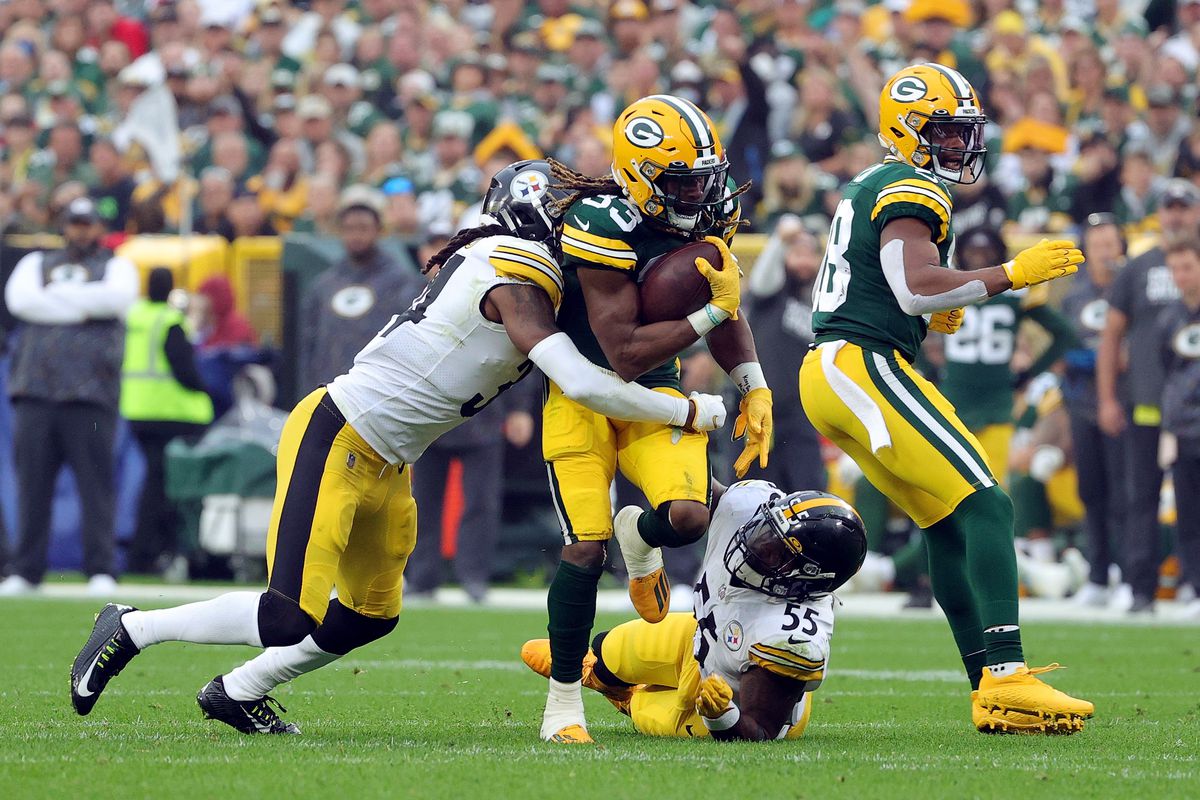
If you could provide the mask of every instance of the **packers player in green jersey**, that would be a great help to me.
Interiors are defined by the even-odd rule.
[[[1028,379],[1045,371],[1073,345],[1075,337],[1070,321],[1047,303],[1049,295],[1046,284],[994,295],[982,303],[964,308],[962,326],[944,342],[945,363],[939,388],[955,408],[961,420],[978,440],[1000,485],[1006,487],[1010,443],[1014,432],[1013,415],[1013,390],[1024,386]],[[993,228],[977,227],[959,235],[956,260],[961,269],[968,271],[995,265],[1005,258],[1007,250],[1001,234]],[[1029,366],[1014,375],[1012,364],[1020,326],[1026,318],[1040,327],[1051,337],[1049,343]]]
[[[740,300],[739,267],[727,248],[739,220],[738,190],[729,182],[727,157],[710,119],[691,102],[669,95],[653,95],[634,102],[615,120],[612,178],[590,179],[556,164],[555,182],[573,193],[562,201],[565,213],[561,238],[565,296],[557,320],[576,345],[591,361],[652,389],[680,396],[678,353],[703,336],[716,362],[729,374],[743,395],[733,433],[746,436],[745,447],[734,468],[740,478],[754,460],[766,466],[772,429],[771,398],[746,320],[737,313]],[[711,491],[706,435],[660,425],[622,422],[599,415],[570,400],[549,381],[543,415],[543,453],[564,539],[562,558],[548,593],[548,628],[553,666],[541,732],[543,739],[565,743],[591,743],[584,718],[580,679],[595,614],[596,592],[608,540],[616,535],[628,570],[630,596],[640,616],[655,624],[667,616],[670,592],[660,548],[684,546],[700,540],[708,526]],[[701,237],[719,248],[723,264],[697,259],[696,268],[710,281],[712,300],[686,319],[643,325],[640,320],[639,275],[653,259]],[[628,506],[613,516],[609,489],[618,468],[646,497],[649,507]]]
[[[985,119],[972,86],[957,71],[932,63],[907,67],[889,78],[881,93],[879,138],[889,155],[851,181],[835,211],[824,262],[814,287],[813,322],[816,344],[800,368],[800,398],[813,425],[854,459],[868,479],[925,530],[933,591],[948,619],[972,687],[972,720],[980,731],[1074,732],[1093,714],[1093,705],[1057,690],[1036,677],[1048,668],[1027,668],[1021,644],[1012,503],[995,478],[983,450],[943,395],[911,366],[928,329],[952,334],[962,322],[962,308],[1011,289],[1021,289],[1072,274],[1084,257],[1071,241],[1043,241],[1001,265],[964,273],[950,268],[954,243],[951,225],[952,202],[945,182],[972,183],[983,166]]]

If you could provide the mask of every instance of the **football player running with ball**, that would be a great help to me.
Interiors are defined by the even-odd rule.
[[[816,344],[800,368],[800,400],[814,427],[855,460],[868,479],[925,530],[933,592],[948,619],[972,687],[972,718],[980,731],[1073,732],[1094,712],[1092,703],[1073,698],[1041,681],[1037,676],[1057,666],[1029,669],[1024,662],[1018,616],[1018,588],[1011,501],[998,483],[978,441],[957,417],[951,404],[910,366],[928,329],[952,334],[962,321],[962,307],[1001,293],[1072,275],[1084,258],[1071,241],[1042,241],[1001,265],[965,272],[949,269],[952,249],[951,201],[945,182],[972,183],[983,168],[985,119],[972,86],[957,71],[932,63],[905,68],[888,80],[881,94],[880,141],[889,151],[883,162],[866,169],[849,184],[835,212],[823,265],[814,287],[813,320]]]
[[[864,560],[867,545],[862,521],[852,507],[833,495],[810,490],[786,494],[770,483],[756,480],[736,483],[721,493],[715,506],[702,570],[695,586],[694,613],[672,613],[657,625],[637,619],[596,636],[584,662],[583,684],[603,694],[645,735],[749,740],[794,739],[803,734],[812,711],[811,693],[821,685],[827,667],[834,622],[834,591],[856,573]],[[532,670],[548,678],[552,669],[549,641],[541,638],[524,644],[521,657]]]
[[[483,203],[483,226],[462,231],[429,261],[437,276],[406,312],[396,315],[356,357],[351,371],[309,394],[291,413],[284,427],[278,451],[278,486],[267,541],[268,590],[232,592],[211,600],[168,609],[141,611],[112,603],[104,608],[71,671],[71,702],[79,715],[89,714],[108,682],[145,648],[166,641],[248,645],[267,648],[260,656],[207,684],[196,698],[205,715],[247,733],[300,733],[273,710],[268,693],[280,684],[320,667],[392,631],[401,608],[403,570],[415,543],[417,509],[411,493],[410,468],[432,441],[475,414],[537,366],[575,403],[615,418],[693,432],[718,428],[726,416],[720,398],[708,395],[670,396],[619,379],[585,359],[553,320],[564,290],[555,241],[561,221],[551,210],[556,193],[547,162],[525,160],[496,174]]]
[[[632,103],[614,123],[612,178],[589,179],[555,163],[555,178],[572,193],[560,204],[566,208],[562,237],[565,291],[558,323],[587,358],[664,396],[680,397],[678,353],[704,336],[715,360],[730,376],[743,394],[734,433],[747,438],[734,469],[740,478],[754,459],[765,466],[771,439],[771,399],[745,318],[739,317],[740,271],[727,246],[739,220],[738,190],[727,177],[728,162],[711,120],[692,103],[670,95],[652,95]],[[684,546],[700,540],[709,524],[710,476],[705,432],[683,432],[659,423],[627,423],[587,409],[564,394],[551,375],[544,409],[543,454],[566,546],[548,594],[548,629],[554,664],[541,731],[542,739],[562,743],[593,743],[586,730],[580,680],[596,607],[596,593],[608,540],[616,535],[630,576],[630,597],[641,618],[654,623],[667,615],[670,591],[659,548]],[[651,260],[701,238],[719,248],[723,264],[695,263],[711,285],[711,302],[685,319],[641,324],[638,276]],[[650,509],[628,506],[613,517],[609,490],[618,468],[646,496]]]

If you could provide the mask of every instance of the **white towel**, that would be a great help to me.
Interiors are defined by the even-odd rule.
[[[822,370],[830,386],[838,397],[864,426],[868,433],[872,453],[877,453],[883,448],[891,445],[891,438],[882,412],[878,405],[868,394],[835,365],[836,355],[846,343],[843,339],[817,345],[821,355]]]

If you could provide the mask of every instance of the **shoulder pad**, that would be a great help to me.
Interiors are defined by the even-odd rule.
[[[749,658],[754,664],[784,677],[805,681],[819,681],[823,679],[828,647],[827,640],[818,633],[814,639],[798,641],[793,637],[780,635],[767,642],[752,644],[749,649]]]
[[[640,213],[623,198],[613,195],[602,195],[577,201],[568,210],[565,216],[561,240],[564,257],[581,265],[628,271],[637,266],[637,255],[631,243],[632,237],[641,220]]]
[[[487,255],[488,261],[498,277],[530,282],[540,287],[547,293],[556,309],[560,306],[563,290],[563,280],[561,268],[545,247],[537,243],[510,236],[499,236],[486,239],[491,247]]]

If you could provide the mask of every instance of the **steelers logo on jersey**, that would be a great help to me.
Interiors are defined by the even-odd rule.
[[[544,173],[534,170],[526,170],[516,175],[510,183],[509,191],[512,197],[519,202],[531,203],[545,195],[549,188],[549,184]]]
[[[369,312],[375,305],[375,293],[369,286],[353,285],[341,289],[332,296],[330,303],[332,310],[341,317],[349,319],[357,319]]]
[[[1192,359],[1200,358],[1200,323],[1193,323],[1182,328],[1175,334],[1172,340],[1172,346],[1174,350],[1181,358]]]
[[[1104,329],[1108,307],[1107,301],[1100,299],[1096,299],[1086,304],[1080,312],[1080,320],[1083,326],[1088,330],[1097,332]]]
[[[624,133],[627,139],[636,146],[643,148],[649,148],[656,147],[664,141],[665,134],[660,124],[651,118],[643,116],[639,116],[631,119],[625,124]]]
[[[743,629],[739,621],[733,620],[726,625],[724,632],[723,639],[726,646],[729,650],[736,652],[742,648],[744,641],[744,636]]]

